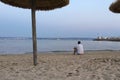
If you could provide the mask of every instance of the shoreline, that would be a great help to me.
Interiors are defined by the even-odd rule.
[[[36,52],[39,54],[53,54],[58,53],[56,54],[65,53],[73,53],[73,51],[43,51],[41,52]],[[120,52],[120,50],[87,50],[83,51],[86,53],[93,52],[101,52],[105,51],[116,52]],[[17,53],[0,53],[0,55],[16,55],[19,54],[17,55],[26,54],[34,54],[31,52],[19,53],[15,52]]]

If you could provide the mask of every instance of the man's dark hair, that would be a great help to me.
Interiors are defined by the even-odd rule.
[[[78,44],[81,44],[81,41],[78,41]]]

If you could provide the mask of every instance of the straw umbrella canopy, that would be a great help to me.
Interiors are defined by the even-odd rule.
[[[111,4],[109,8],[110,10],[111,11],[115,13],[120,13],[120,0],[117,0],[117,1]]]
[[[57,8],[60,8],[67,5],[68,3],[69,5],[69,0],[0,0],[3,2],[10,5],[23,8],[31,9],[33,6],[34,4],[35,6],[35,10],[49,10]]]
[[[38,10],[51,10],[56,8],[60,8],[69,4],[69,0],[0,0],[2,2],[6,4],[12,5],[13,6],[27,9],[31,9],[32,19],[32,32],[33,46],[33,61],[34,65],[37,65],[37,47],[36,32],[36,26],[35,11]]]

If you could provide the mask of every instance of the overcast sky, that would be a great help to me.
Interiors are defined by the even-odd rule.
[[[115,1],[116,0],[70,0],[70,4],[67,6],[53,10],[49,11],[37,11],[36,14],[37,33],[37,37],[88,37],[107,36],[120,36],[120,14],[116,14],[109,11],[109,7],[111,3]],[[31,17],[31,10],[27,9],[24,9],[11,6],[5,4],[0,2],[0,37],[30,37],[32,36]]]

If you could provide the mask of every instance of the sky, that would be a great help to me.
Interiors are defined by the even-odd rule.
[[[103,36],[112,37],[110,36],[120,37],[120,14],[113,13],[109,10],[109,6],[116,0],[70,0],[70,1],[69,5],[65,6],[65,7],[47,11],[36,11],[36,19],[37,37],[45,38],[48,37],[89,37],[95,38],[93,37]],[[5,3],[0,2],[0,37],[30,37],[32,36],[31,17],[31,11],[30,9],[26,9],[15,7],[9,5],[3,4]]]

